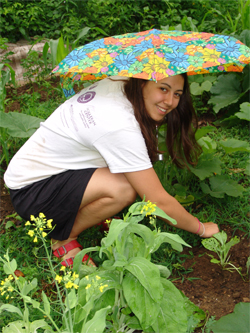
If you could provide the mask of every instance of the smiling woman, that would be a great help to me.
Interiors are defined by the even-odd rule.
[[[6,184],[9,188],[14,207],[20,216],[29,221],[30,215],[38,216],[41,212],[49,219],[53,219],[54,228],[51,233],[53,254],[62,258],[62,264],[72,266],[74,256],[82,249],[76,239],[81,232],[120,212],[123,208],[133,203],[137,195],[156,204],[169,216],[177,221],[177,227],[208,238],[219,231],[217,225],[211,222],[203,224],[190,214],[171,196],[165,191],[153,168],[153,163],[157,154],[156,126],[166,123],[168,127],[166,141],[173,162],[180,166],[194,162],[198,152],[198,146],[194,138],[194,131],[191,125],[196,123],[188,87],[187,74],[165,78],[157,82],[149,82],[141,79],[114,77],[105,79],[86,88],[62,104],[40,127],[16,154],[10,163],[4,177]]]

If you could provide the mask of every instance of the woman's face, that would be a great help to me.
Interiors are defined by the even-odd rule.
[[[177,107],[184,89],[184,78],[180,74],[175,76],[169,77],[156,82],[154,81],[148,81],[142,89],[144,101],[147,112],[151,118],[157,122],[162,121],[166,114],[167,114]]]

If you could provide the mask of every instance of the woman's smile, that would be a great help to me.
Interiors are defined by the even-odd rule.
[[[146,109],[149,115],[153,120],[157,121],[161,121],[165,116],[167,114],[177,107],[179,103],[181,95],[183,94],[184,84],[184,78],[180,75],[176,75],[176,76],[165,78],[157,82],[152,81],[148,81],[143,88],[143,96]]]

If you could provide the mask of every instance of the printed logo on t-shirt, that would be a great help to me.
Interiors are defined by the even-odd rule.
[[[85,93],[77,98],[77,102],[82,103],[87,103],[93,99],[95,97],[96,93],[97,92],[91,91],[89,91]]]

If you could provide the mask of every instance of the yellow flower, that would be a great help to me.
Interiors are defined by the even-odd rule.
[[[31,225],[31,224],[28,220],[25,224],[25,226]]]
[[[39,213],[39,218],[45,218],[45,215],[43,213]]]
[[[6,301],[9,297],[9,296],[8,294],[6,297]]]
[[[74,284],[73,285],[72,281],[68,281],[65,285],[65,286],[67,289],[72,288]]]
[[[80,276],[74,272],[73,271],[72,279],[74,280],[78,278]]]
[[[31,215],[30,218],[31,221],[35,221],[35,219],[34,215]]]
[[[52,229],[52,223],[53,219],[51,219],[47,221],[47,228]]]
[[[65,271],[66,267],[64,266],[63,265],[60,269],[60,271]]]
[[[59,283],[61,283],[62,279],[62,277],[58,275],[56,275],[55,280]]]
[[[42,236],[43,238],[47,236],[47,233],[46,232],[42,232]]]
[[[85,289],[89,289],[91,286],[91,284],[88,284],[85,288]]]
[[[80,287],[76,284],[73,284],[73,286],[76,290],[77,289]]]
[[[107,287],[108,287],[107,283],[106,285],[101,285],[99,288],[100,291],[103,292],[103,289]]]
[[[33,230],[29,230],[28,233],[29,236],[32,237],[34,236],[34,231]]]
[[[38,241],[37,236],[36,236],[33,241],[33,242],[37,242]]]
[[[96,280],[97,280],[101,279],[97,274],[96,276]]]
[[[85,279],[89,280],[89,276],[88,275],[84,277],[87,278]]]
[[[9,292],[12,292],[14,290],[13,287],[9,286],[8,289]]]

